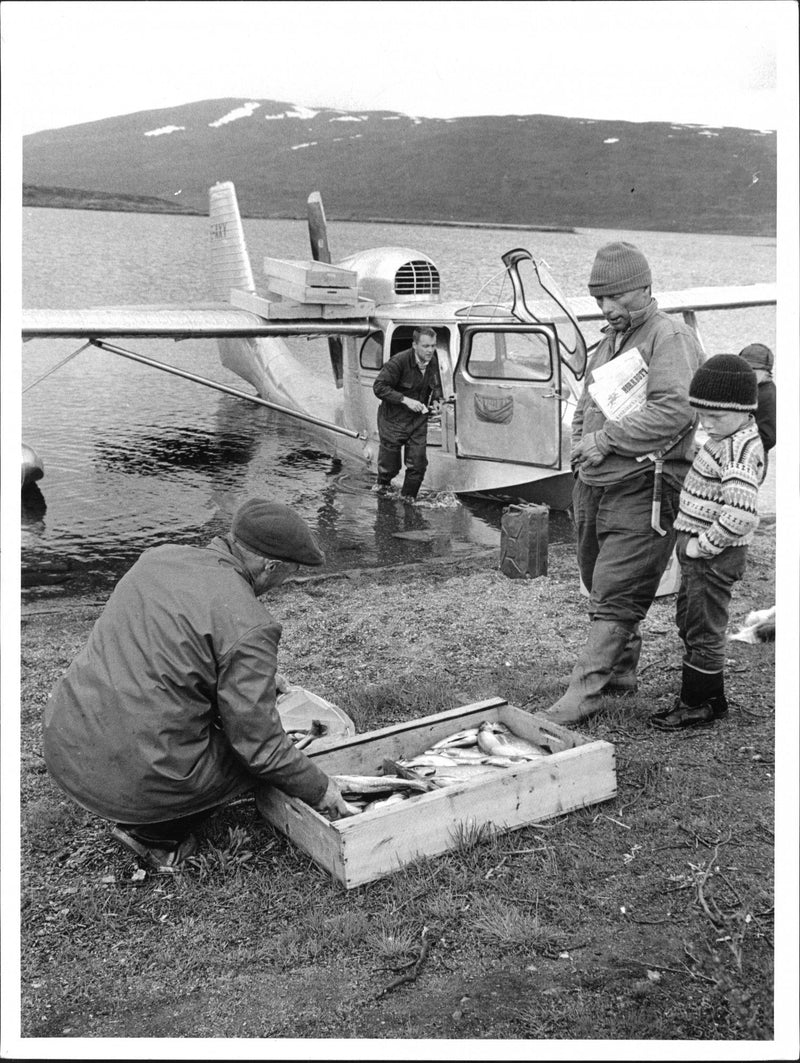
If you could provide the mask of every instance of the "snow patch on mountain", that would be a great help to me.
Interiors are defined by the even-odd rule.
[[[308,120],[314,118],[319,112],[303,106],[294,104],[292,108],[281,113],[264,115],[264,120],[295,119],[303,119]]]
[[[209,123],[209,127],[216,128],[228,123],[245,117],[249,117],[261,106],[259,102],[251,101],[243,104],[217,120]]]
[[[185,126],[168,125],[168,126],[161,127],[144,133],[144,136],[158,136],[171,133],[177,131],[185,130]]]

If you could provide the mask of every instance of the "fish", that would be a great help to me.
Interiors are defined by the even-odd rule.
[[[459,731],[441,740],[433,745],[432,749],[437,750],[448,747],[462,747],[473,746],[477,744],[477,736],[478,728],[474,727]]]
[[[437,753],[427,752],[410,759],[398,761],[400,765],[408,769],[418,771],[422,769],[430,768],[449,767],[453,765],[454,759],[442,753]]]
[[[501,724],[485,721],[478,727],[478,747],[488,755],[506,757],[519,757],[525,759],[537,759],[547,754],[532,743],[513,734]]]
[[[377,794],[392,791],[405,791],[426,792],[429,786],[426,782],[401,778],[397,776],[388,776],[335,775],[331,777],[342,793],[361,794]]]
[[[768,609],[752,611],[746,617],[739,631],[729,636],[730,640],[754,644],[775,641],[776,633],[776,607],[774,606]]]

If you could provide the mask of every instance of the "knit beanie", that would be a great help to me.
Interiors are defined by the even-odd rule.
[[[757,380],[754,372],[745,360],[738,355],[728,354],[720,354],[709,358],[695,373],[690,383],[689,394],[690,405],[696,408],[747,412],[756,411],[758,403]]]
[[[652,281],[649,264],[641,251],[632,244],[620,241],[608,243],[598,250],[592,269],[588,287],[592,296],[612,295],[634,290],[651,285]]]
[[[246,548],[271,559],[293,561],[305,565],[316,566],[324,564],[325,558],[306,522],[288,506],[255,498],[243,503],[235,513],[231,527],[231,534]]]
[[[759,343],[753,343],[741,350],[739,356],[743,358],[754,370],[761,369],[771,371],[774,364],[774,355],[770,348],[763,344]]]

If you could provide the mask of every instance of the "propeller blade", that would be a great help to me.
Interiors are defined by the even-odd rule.
[[[316,190],[308,196],[307,207],[308,225],[312,256],[315,261],[332,264],[327,234],[327,224],[321,194]],[[337,388],[341,388],[343,384],[343,343],[338,337],[330,337],[328,342],[331,364]]]
[[[331,264],[332,262],[327,234],[327,224],[323,205],[320,193],[316,191],[308,195],[307,207],[308,222],[312,256],[314,260]]]

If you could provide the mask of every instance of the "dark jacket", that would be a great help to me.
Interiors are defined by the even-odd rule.
[[[758,405],[755,417],[765,453],[772,449],[776,442],[776,388],[773,380],[766,380],[758,383]]]
[[[380,370],[373,385],[374,394],[381,400],[378,416],[379,433],[383,436],[385,432],[407,434],[427,426],[427,416],[413,411],[402,404],[404,398],[416,399],[429,407],[432,402],[441,399],[442,393],[437,360],[434,355],[423,373],[417,365],[413,350],[409,348],[391,357]]]
[[[687,434],[665,454],[664,475],[679,487],[689,468],[696,449],[692,427],[697,420],[688,400],[689,383],[704,358],[697,339],[690,327],[659,310],[656,300],[652,299],[646,308],[631,314],[631,325],[625,333],[618,334],[609,326],[603,329],[605,336],[597,348],[588,366],[585,387],[577,404],[572,423],[573,448],[582,437],[595,432],[598,448],[606,455],[599,465],[581,468],[580,479],[588,483],[598,485],[618,482],[653,467],[649,461],[637,461],[637,457],[661,450],[683,431]],[[637,347],[648,368],[646,402],[642,409],[615,422],[609,421],[589,392],[593,371],[620,353]]]
[[[157,822],[207,810],[249,789],[256,780],[270,783],[313,804],[323,796],[328,778],[287,738],[276,710],[275,674],[281,626],[256,597],[248,575],[225,539],[217,538],[206,547],[162,546],[146,551],[115,588],[88,641],[55,688],[43,714],[44,759],[53,778],[78,804],[105,818],[135,824]]]

